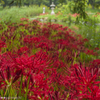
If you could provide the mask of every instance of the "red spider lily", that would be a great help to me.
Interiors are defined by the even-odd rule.
[[[100,81],[97,81],[98,77],[98,71],[97,71],[93,72],[91,68],[91,71],[90,69],[85,67],[85,68],[81,66],[75,65],[72,67],[75,68],[75,73],[72,74],[74,75],[72,79],[73,81],[73,86],[75,83],[75,87],[73,87],[75,91],[76,89],[77,95],[75,95],[79,98],[86,99],[84,98],[88,99],[88,98],[92,100],[95,100],[92,98],[96,98],[94,99],[96,100],[97,96],[95,94],[97,93],[94,93],[94,89],[96,89],[93,87],[97,86],[98,90],[100,88],[98,87],[100,83]],[[96,69],[98,70],[98,68]]]
[[[100,50],[97,46],[95,49],[96,50]]]
[[[21,76],[22,74],[22,69],[18,69],[20,70],[16,70],[15,74],[14,72],[15,75],[13,79],[12,83],[16,82]]]
[[[63,30],[65,29],[61,28],[56,29],[59,31],[65,31]]]
[[[30,79],[29,81],[28,94],[28,99],[32,100],[40,100],[38,99],[46,100],[50,100],[48,99],[55,100],[66,100],[64,99],[73,100],[81,100],[86,99],[95,100],[99,100],[100,96],[99,79],[100,72],[99,68],[100,64],[100,60],[99,59],[89,62],[87,68],[85,68],[85,64],[83,65],[74,65],[72,66],[74,59],[78,64],[80,59],[79,54],[82,52],[87,52],[91,54],[95,52],[85,48],[85,42],[89,41],[81,36],[82,35],[78,35],[72,31],[72,30],[67,27],[63,27],[62,25],[56,24],[44,23],[42,27],[38,28],[42,25],[38,21],[34,20],[35,21],[29,22],[26,24],[20,24],[15,26],[9,25],[8,29],[1,34],[1,48],[3,47],[5,42],[9,45],[11,43],[11,39],[13,39],[17,46],[16,40],[17,42],[18,40],[18,47],[14,48],[15,49],[10,52],[6,52],[1,54],[0,57],[0,89],[5,89],[9,81],[10,83],[11,81],[13,87],[19,91],[20,83],[21,83],[20,79],[22,75],[23,77],[23,82],[22,84],[23,88],[21,92],[25,94],[28,83],[27,85],[27,80]],[[17,27],[18,29],[18,37],[17,34]],[[35,51],[36,49],[36,51],[33,56],[33,52]],[[22,28],[24,28],[20,30],[18,27]],[[27,35],[30,32],[31,35]],[[20,49],[17,48],[21,47]]]
[[[36,47],[40,47],[41,49],[45,49],[49,50],[47,43],[44,42],[43,44],[43,42],[41,43]]]
[[[94,60],[90,62],[91,66],[91,68],[96,68],[100,66],[100,59],[95,59],[97,60]]]
[[[27,53],[28,49],[28,47],[23,47],[19,49],[18,50],[17,54],[21,54],[19,55],[26,53]]]
[[[43,14],[39,14],[42,15],[48,15],[48,13],[41,13]]]
[[[0,71],[0,75],[1,81],[2,84],[9,85],[9,83],[13,83],[17,81],[20,77],[20,74],[22,74],[20,70],[16,70],[17,71],[12,73],[13,70],[14,72],[15,69],[10,68],[12,67],[7,66],[7,69],[3,69],[3,67]],[[4,88],[4,85],[0,85],[1,88],[3,86]]]
[[[72,32],[72,30],[70,29],[68,29],[68,32]]]
[[[100,13],[98,11],[96,14],[100,15]]]
[[[37,74],[33,73],[32,75],[31,73],[31,81],[29,81],[33,83],[31,84],[30,82],[29,89],[29,94],[28,92],[29,97],[28,95],[29,99],[36,98],[38,99],[38,97],[42,98],[44,100],[46,100],[44,98],[48,98],[48,94],[51,93],[50,86],[49,88],[49,83],[47,83],[47,80],[49,79],[45,79],[44,74]],[[23,84],[23,88],[27,86],[26,80]],[[33,96],[33,94],[34,94],[34,95]],[[48,100],[49,99],[47,99],[47,100]]]
[[[87,49],[85,52],[86,54],[91,55],[99,55],[97,53],[92,50]]]
[[[71,16],[76,17],[80,15],[76,13]]]
[[[9,59],[7,59],[9,60],[5,62],[5,59],[4,58],[0,59],[2,60],[1,67],[2,68],[0,72],[0,79],[2,79],[2,83],[4,83],[1,85],[0,86],[4,86],[3,84],[8,84],[4,82],[7,80],[9,80],[10,83],[11,81],[13,85],[16,81],[17,83],[22,74],[25,76],[28,76],[26,75],[30,76],[28,74],[31,74],[33,72],[31,79],[31,81],[35,84],[33,85],[29,84],[30,94],[29,92],[29,96],[31,99],[30,93],[36,94],[35,95],[35,96],[37,99],[39,95],[41,99],[42,98],[48,98],[48,94],[51,93],[48,91],[51,91],[48,86],[49,86],[47,80],[48,79],[44,80],[44,74],[41,74],[41,73],[44,69],[45,71],[48,66],[49,66],[50,60],[48,59],[48,55],[46,55],[46,53],[41,51],[39,52],[35,55],[29,57],[27,56],[21,56],[13,58],[13,57],[10,53],[7,55],[6,53],[5,57],[6,55],[6,58],[9,54],[11,58]],[[2,67],[4,66],[6,65],[10,65],[4,68]],[[30,69],[31,69],[31,73],[30,73]],[[10,64],[7,64],[8,63],[10,62]],[[6,64],[4,64],[2,63],[6,63]],[[4,57],[3,55],[2,57]],[[23,87],[24,89],[24,86]]]
[[[3,35],[1,38],[1,41],[6,42],[6,39]]]
[[[2,48],[5,47],[5,42],[4,42],[0,40],[0,52]]]
[[[20,23],[19,26],[24,26],[24,24],[22,23]]]
[[[24,21],[28,21],[30,19],[26,18],[22,18],[19,20]]]
[[[62,13],[60,12],[58,12],[57,15],[62,15]]]
[[[4,47],[5,46],[5,42],[4,42],[0,40],[0,48]]]
[[[35,37],[30,35],[26,35],[24,38],[24,42],[30,44],[34,44],[32,43],[37,44],[39,41],[40,43],[40,41],[39,37]]]
[[[93,17],[97,17],[99,15],[92,15]]]
[[[67,26],[63,28],[64,30],[64,31],[68,29],[68,27]]]
[[[83,39],[84,42],[88,42],[89,40],[85,38],[86,39]]]
[[[34,25],[40,25],[38,23],[40,22],[38,20],[34,20],[30,22]]]

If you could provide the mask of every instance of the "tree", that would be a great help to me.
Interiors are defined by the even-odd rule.
[[[69,12],[76,13],[80,14],[80,18],[86,19],[88,15],[86,14],[85,9],[87,5],[87,0],[69,0],[71,1],[67,0],[68,5],[67,3],[66,7],[69,7],[67,8],[71,11]]]
[[[95,0],[89,0],[91,5],[92,5],[92,7],[94,10],[94,6]]]
[[[91,4],[93,9],[96,8],[98,8],[100,5],[100,0],[89,0],[88,3],[89,4]]]
[[[52,1],[53,1],[56,6],[58,3],[65,3],[66,1],[67,0],[3,0],[4,2],[3,7],[8,6],[6,5],[10,6],[14,5],[19,6],[19,7],[23,5],[27,5],[27,6],[35,4],[41,6],[39,5],[44,4],[49,7],[50,7],[51,3],[52,5]]]
[[[15,5],[20,7],[22,4],[22,0],[7,0],[9,6],[14,5],[15,3]]]
[[[66,0],[59,0],[59,3],[66,3]]]
[[[50,6],[52,2],[52,1],[53,0],[50,0]]]
[[[8,5],[7,0],[2,0],[4,1],[3,8],[6,7],[7,3]]]

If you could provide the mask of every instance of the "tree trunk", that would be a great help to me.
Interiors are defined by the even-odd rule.
[[[50,4],[49,5],[53,4],[52,3],[52,0],[50,0]],[[50,7],[50,9],[51,9],[51,8]]]
[[[52,1],[53,0],[50,0],[50,6],[52,2]]]
[[[7,6],[7,0],[4,0],[5,5],[4,3],[3,5],[3,8]]]
[[[96,0],[93,0],[92,3],[92,9],[94,9],[95,1]]]

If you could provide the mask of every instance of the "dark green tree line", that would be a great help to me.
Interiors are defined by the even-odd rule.
[[[25,5],[27,6],[32,5],[36,5],[34,4],[41,6],[39,5],[43,4],[49,7],[53,1],[56,6],[58,3],[62,3],[66,1],[67,0],[0,0],[4,2],[5,3],[1,5],[3,5],[3,7],[9,6],[13,6],[13,5],[17,6],[21,7],[19,6]]]

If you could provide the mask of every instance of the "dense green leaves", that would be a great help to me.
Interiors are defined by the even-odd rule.
[[[54,0],[1,0],[1,4],[4,6],[2,7],[15,5],[19,6],[23,5],[27,5],[27,6],[35,4],[41,6],[39,5],[43,4],[47,6],[51,6],[49,5],[53,2],[56,4],[65,2],[67,0],[58,0],[60,1],[56,0],[52,1]]]

